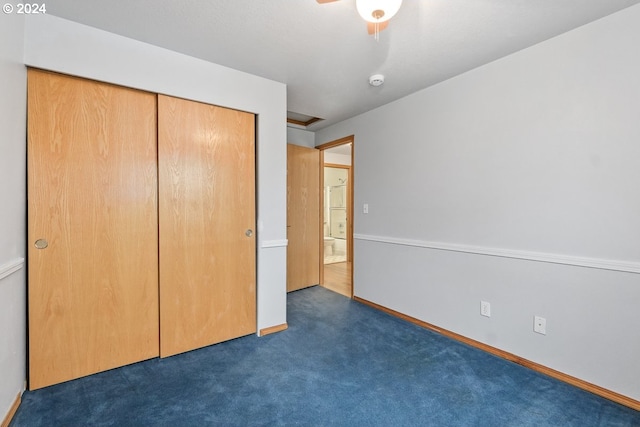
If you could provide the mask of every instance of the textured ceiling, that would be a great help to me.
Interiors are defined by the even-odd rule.
[[[632,5],[637,4],[640,0],[406,0],[378,41],[366,33],[366,25],[356,12],[354,0],[342,0],[322,5],[313,0],[47,0],[47,13],[284,83],[288,85],[288,111],[326,119],[307,127],[315,130],[369,110]],[[386,83],[377,89],[368,85],[368,76],[377,73],[385,74]]]

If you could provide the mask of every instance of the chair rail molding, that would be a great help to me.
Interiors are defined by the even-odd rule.
[[[261,242],[261,248],[269,248],[284,247],[288,246],[288,240],[286,239],[282,239],[280,240],[265,240]]]
[[[15,259],[0,265],[0,280],[6,277],[19,270],[23,267],[24,263],[24,258],[17,258]]]
[[[466,253],[482,255],[525,260],[574,266],[600,269],[640,274],[640,262],[632,262],[617,260],[612,260],[546,253],[529,251],[495,248],[427,241],[407,239],[384,236],[361,234],[355,234],[354,239],[358,240],[431,249]]]

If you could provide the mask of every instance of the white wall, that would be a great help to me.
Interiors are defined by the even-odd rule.
[[[316,133],[317,144],[354,134],[359,153],[355,158],[355,223],[354,286],[356,295],[633,398],[640,401],[640,220],[640,124],[640,4]],[[533,315],[547,318],[547,336],[532,333]],[[479,316],[480,299],[491,302],[492,318]],[[369,214],[362,215],[362,203],[369,203]]]
[[[325,150],[324,155],[324,163],[343,165],[351,165],[351,156],[349,155],[334,153],[330,152],[330,148],[329,150]]]
[[[18,395],[23,389],[25,378],[26,342],[26,282],[23,264],[25,253],[25,227],[26,203],[25,199],[26,105],[26,70],[22,62],[23,56],[24,22],[23,16],[1,13],[0,18],[0,281],[0,422],[4,418]]]
[[[25,63],[30,66],[208,103],[255,113],[257,117],[257,170],[258,252],[257,256],[258,330],[286,323],[286,85],[183,55],[164,49],[48,15],[35,15],[27,17],[25,36]]]
[[[309,148],[314,148],[315,140],[315,133],[310,131],[305,130],[292,127],[287,127],[287,142],[291,144],[308,147]]]

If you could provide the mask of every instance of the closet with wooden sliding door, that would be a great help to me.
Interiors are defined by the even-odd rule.
[[[167,356],[255,332],[255,179],[254,118],[252,114],[30,68],[28,75],[28,230],[29,389],[35,389],[158,356]]]
[[[160,355],[164,357],[256,332],[255,238],[253,230],[255,222],[255,120],[253,114],[166,96],[158,95],[159,145],[159,171],[160,287]]]

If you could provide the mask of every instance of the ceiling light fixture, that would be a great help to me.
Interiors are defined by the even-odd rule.
[[[375,40],[379,39],[380,24],[381,24],[391,19],[399,10],[403,0],[356,0],[356,7],[358,12],[364,20],[373,24],[374,24],[374,30]]]

